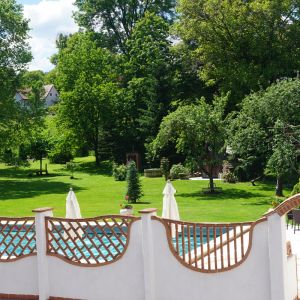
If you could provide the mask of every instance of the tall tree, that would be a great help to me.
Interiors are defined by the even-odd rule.
[[[292,77],[296,70],[300,70],[300,2],[293,0],[252,0],[248,1],[240,0],[179,0],[179,9],[180,21],[177,28],[179,34],[185,42],[193,47],[198,58],[202,65],[200,69],[200,76],[209,84],[218,84],[223,92],[231,91],[231,105],[241,101],[245,95],[252,91],[258,91],[261,87],[265,88],[271,83],[282,77]]]
[[[93,30],[101,33],[101,39],[108,40],[111,45],[116,47],[116,49],[126,53],[126,41],[131,35],[133,28],[139,20],[145,16],[146,12],[152,12],[163,17],[167,20],[171,21],[174,13],[175,0],[76,0],[75,3],[78,8],[78,12],[75,13],[75,17],[79,25],[84,27],[89,30]]]
[[[101,157],[101,152],[107,147],[110,128],[113,128],[112,123],[114,119],[112,115],[115,92],[117,84],[117,77],[115,73],[113,64],[114,58],[109,51],[98,47],[92,39],[90,34],[79,33],[74,35],[68,40],[67,47],[62,50],[59,54],[57,67],[59,87],[61,91],[60,112],[61,121],[67,124],[67,127],[73,130],[77,137],[78,142],[86,142],[95,151],[96,163],[99,164]]]
[[[31,71],[27,71],[27,70],[21,75],[20,82],[20,86],[23,88],[27,88],[31,87],[36,84],[40,82],[44,83],[44,79],[45,75],[43,71],[39,70]]]
[[[224,114],[225,98],[217,98],[212,105],[207,104],[202,98],[197,105],[188,105],[180,107],[174,112],[165,117],[161,123],[159,132],[156,138],[153,142],[151,146],[152,155],[157,155],[162,148],[166,147],[170,143],[175,143],[177,152],[183,154],[199,168],[203,172],[208,175],[210,182],[210,191],[214,192],[213,172],[215,167],[219,165],[222,160],[221,152],[225,141],[225,132],[223,116]]]
[[[234,153],[241,158],[243,163],[250,165],[258,161],[261,162],[255,168],[262,171],[268,166],[277,176],[276,194],[281,196],[284,177],[296,169],[299,152],[298,150],[300,138],[299,132],[300,120],[300,116],[299,112],[300,106],[300,80],[285,80],[272,85],[264,91],[254,93],[244,99],[241,106],[241,111],[237,114],[232,114],[229,118],[229,126],[228,143]]]
[[[28,35],[28,21],[24,19],[21,5],[17,4],[15,0],[0,1],[0,87],[0,147],[4,147],[18,137],[18,131],[20,127],[20,123],[18,118],[22,115],[18,113],[18,109],[14,99],[15,92],[18,85],[18,74],[24,69],[26,65],[32,58],[27,41]]]
[[[169,108],[170,98],[169,92],[170,88],[169,72],[170,68],[170,55],[169,50],[170,42],[168,41],[169,29],[168,23],[162,18],[152,13],[146,13],[144,17],[138,21],[130,37],[127,41],[128,54],[122,56],[123,60],[120,69],[122,88],[119,92],[118,100],[118,116],[116,116],[116,126],[113,130],[115,134],[114,140],[120,156],[125,157],[126,152],[134,150],[144,154],[145,151],[144,144],[152,140],[157,133],[160,121]]]

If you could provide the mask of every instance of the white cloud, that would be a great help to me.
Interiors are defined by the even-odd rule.
[[[59,33],[63,33],[66,34],[75,32],[79,29],[72,17],[72,13],[75,9],[73,2],[75,0],[42,0],[36,4],[24,4],[24,14],[27,19],[30,19],[30,29],[31,27],[30,35],[31,37],[29,41],[32,49],[32,53],[34,58],[29,67],[30,70],[35,70],[40,69],[44,71],[52,70],[53,66],[48,59],[56,52],[55,40]]]

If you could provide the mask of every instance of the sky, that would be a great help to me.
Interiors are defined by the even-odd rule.
[[[52,54],[56,53],[55,40],[59,33],[64,33],[64,34],[76,32],[78,28],[72,17],[72,13],[75,9],[73,4],[74,0],[17,0],[18,3],[23,5],[24,14],[25,18],[29,19],[30,32],[29,33],[30,37],[29,41],[34,59],[32,61],[29,65],[29,70],[42,70],[46,72],[50,70],[54,67],[49,60]]]

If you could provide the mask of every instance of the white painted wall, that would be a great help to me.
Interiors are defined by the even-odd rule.
[[[7,294],[19,294],[38,295],[38,287],[37,264],[37,256],[30,256],[19,260],[11,262],[0,262],[0,272],[1,276],[0,283],[0,293]]]
[[[58,92],[54,86],[53,86],[45,99],[45,106],[48,107],[53,105],[57,103],[59,99],[59,95]]]
[[[140,300],[144,300],[144,288],[143,267],[141,247],[141,222],[139,221],[132,224],[131,231],[130,242],[126,252],[122,258],[114,263],[99,267],[82,267],[71,265],[56,257],[48,257],[50,295],[52,296],[81,299],[110,300],[122,300],[120,299]]]
[[[37,266],[37,257],[33,256],[12,263],[0,263],[0,293],[19,294],[38,294],[38,285],[48,285],[49,295],[59,297],[95,300],[193,300],[274,300],[271,295],[274,284],[285,288],[285,283],[278,281],[272,284],[269,270],[277,270],[270,265],[276,263],[270,260],[270,243],[270,226],[273,222],[261,222],[254,228],[252,248],[248,258],[239,266],[229,271],[209,274],[194,271],[184,266],[174,257],[169,248],[165,228],[159,221],[150,220],[150,215],[143,215],[141,221],[137,221],[132,224],[129,244],[125,253],[121,259],[108,265],[95,267],[75,266],[55,257],[48,256],[42,251],[46,264],[43,268]],[[293,300],[297,292],[296,269],[296,262],[293,256],[286,260],[287,279],[287,287],[286,298],[280,300]],[[44,276],[47,280],[43,282],[38,280],[37,270],[49,273]],[[37,228],[37,235],[42,227],[42,222]],[[41,240],[37,240],[37,248],[41,247]],[[144,257],[148,253],[153,259]],[[39,276],[43,276],[40,272]]]
[[[295,295],[297,295],[297,268],[296,263],[297,265],[297,259],[295,255],[293,255],[287,258],[287,290],[288,296],[287,294],[288,299],[292,299],[294,300]]]
[[[166,237],[165,228],[158,221],[154,221],[153,227],[155,261],[155,268],[157,300],[180,300],[184,299],[193,300],[199,299],[208,300],[217,300],[221,299],[228,300],[270,300],[268,262],[267,227],[266,223],[262,223],[258,224],[254,232],[253,239],[253,246],[249,256],[243,264],[233,270],[212,274],[207,274],[191,270],[179,263],[170,251]]]

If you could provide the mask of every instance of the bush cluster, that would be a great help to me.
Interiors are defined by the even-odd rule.
[[[127,169],[125,165],[124,164],[118,165],[115,163],[113,163],[113,176],[116,181],[125,181],[126,179],[126,175]]]
[[[171,169],[170,171],[170,175],[171,179],[184,179],[188,177],[189,175],[189,170],[180,163],[178,164],[174,164]]]
[[[233,172],[229,171],[223,174],[223,178],[224,182],[230,183],[234,183],[238,182],[238,180],[237,176],[235,176]]]

